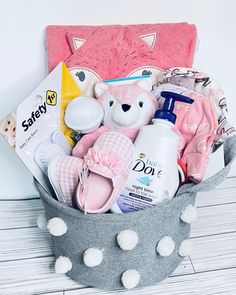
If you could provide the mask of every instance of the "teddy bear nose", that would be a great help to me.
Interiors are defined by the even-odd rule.
[[[122,106],[121,106],[123,111],[126,112],[129,110],[131,106],[127,104],[122,104]]]

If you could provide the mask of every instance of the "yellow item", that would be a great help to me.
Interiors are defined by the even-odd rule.
[[[60,129],[67,139],[72,146],[75,144],[71,137],[73,133],[73,131],[66,126],[64,122],[64,116],[66,108],[69,102],[75,98],[82,95],[82,94],[76,83],[70,73],[68,69],[64,63],[62,63],[62,77],[61,98],[61,103],[60,124]]]

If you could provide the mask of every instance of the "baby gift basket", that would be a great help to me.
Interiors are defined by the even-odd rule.
[[[187,184],[181,187],[173,199],[151,208],[125,214],[85,214],[81,211],[70,208],[55,200],[49,195],[36,180],[35,183],[43,202],[48,222],[60,221],[62,225],[62,231],[52,232],[53,249],[58,262],[63,261],[64,265],[68,266],[67,273],[70,277],[82,284],[104,289],[125,288],[139,287],[153,285],[166,278],[173,272],[180,263],[184,256],[189,255],[190,245],[189,239],[193,208],[197,192],[211,189],[222,181],[227,175],[236,153],[236,138],[232,137],[224,143],[224,153],[225,167],[215,175],[198,184]],[[126,243],[125,235],[133,237],[134,243],[131,245]]]
[[[124,214],[101,213],[97,214],[86,214],[57,201],[35,180],[36,186],[40,194],[46,211],[47,227],[52,237],[53,247],[56,258],[55,266],[56,272],[66,273],[72,278],[82,284],[104,289],[127,288],[141,287],[155,284],[168,277],[176,268],[184,257],[190,255],[191,243],[189,238],[191,223],[198,217],[194,205],[197,192],[211,189],[226,177],[236,152],[236,138],[232,137],[223,142],[225,166],[220,172],[197,184],[189,183],[181,186],[173,199],[161,202],[153,207]],[[94,89],[97,99],[103,107],[105,113],[109,114],[109,107],[114,106],[114,101],[106,102],[104,92],[108,87],[103,84],[97,90],[91,86],[96,82],[125,77],[131,79],[135,77],[148,75],[152,82],[152,87],[159,80],[158,88],[153,87],[156,97],[160,97],[158,91],[170,91],[174,88],[174,92],[183,93],[195,100],[200,99],[198,94],[193,96],[189,89],[198,91],[209,98],[216,106],[198,108],[196,104],[189,118],[197,116],[206,109],[210,112],[216,107],[218,114],[218,122],[220,126],[216,134],[226,134],[230,128],[224,114],[226,106],[225,99],[220,89],[211,77],[203,73],[191,69],[194,55],[197,34],[195,25],[184,23],[178,24],[154,24],[98,26],[49,26],[46,33],[47,39],[48,63],[50,72],[61,60],[65,62],[71,74],[84,95],[91,95]],[[189,150],[195,157],[189,166],[192,174],[196,173],[199,167],[197,158],[202,163],[195,151]],[[150,100],[139,102],[139,107],[143,109],[148,105],[156,108],[156,98],[153,99],[146,93]],[[116,100],[121,101],[124,112],[128,113],[132,99],[126,101],[123,94]],[[103,123],[106,127],[115,128],[108,116],[105,115]],[[217,123],[217,118],[212,115],[210,124]],[[76,145],[74,154],[78,157],[83,158],[78,151]],[[212,135],[208,140],[208,149],[213,141]],[[116,118],[116,124],[123,117],[123,113]],[[202,105],[206,105],[208,100],[202,97]],[[112,93],[108,91],[106,96],[111,97]],[[162,69],[169,69],[163,74]],[[172,83],[171,89],[168,83]],[[175,68],[179,66],[184,68]]]
[[[0,131],[34,176],[34,182],[42,200],[46,213],[38,218],[38,227],[49,231],[55,256],[55,272],[67,275],[82,284],[103,289],[125,289],[154,285],[171,275],[185,256],[189,256],[192,242],[190,238],[191,223],[197,219],[195,199],[198,192],[211,189],[222,181],[227,175],[236,153],[236,130],[227,120],[227,106],[224,94],[218,84],[208,75],[192,68],[196,39],[196,27],[190,23],[156,24],[96,26],[49,26],[46,32],[49,74],[43,82],[11,113],[0,124]],[[222,157],[221,165],[216,165],[221,151]],[[205,170],[210,167],[215,171],[206,175]],[[208,161],[212,154],[214,160]]]

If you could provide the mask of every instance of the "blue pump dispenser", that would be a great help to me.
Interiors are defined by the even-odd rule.
[[[162,91],[161,94],[161,96],[165,98],[165,101],[162,110],[157,110],[154,116],[154,119],[160,119],[167,120],[174,124],[175,124],[176,120],[176,116],[173,112],[175,102],[178,101],[179,101],[191,104],[195,101],[194,100],[188,97],[177,93],[166,91]]]

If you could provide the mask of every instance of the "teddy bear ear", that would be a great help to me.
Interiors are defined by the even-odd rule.
[[[96,98],[100,98],[105,92],[106,91],[109,89],[109,85],[106,83],[100,82],[102,83],[97,83],[95,86],[94,90]]]
[[[151,78],[143,78],[139,80],[136,82],[136,85],[145,90],[150,91],[152,90],[152,83]]]

